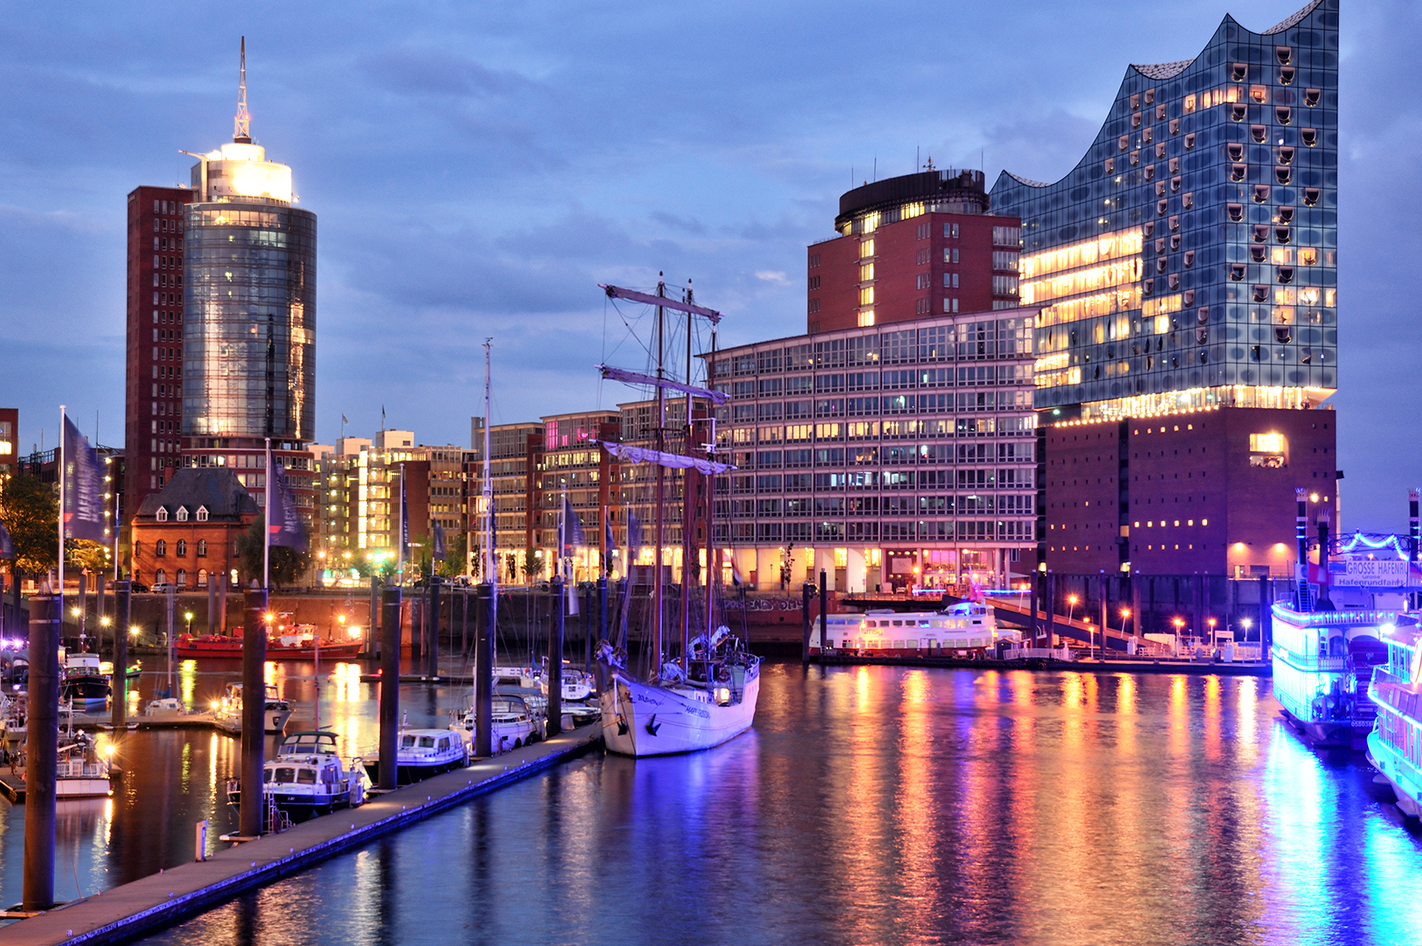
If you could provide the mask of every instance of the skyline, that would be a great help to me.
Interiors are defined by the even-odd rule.
[[[432,14],[416,24],[366,11],[335,23],[289,11],[218,17],[195,32],[154,12],[108,25],[105,7],[81,18],[58,11],[24,11],[13,23],[0,65],[18,93],[0,107],[14,133],[0,145],[11,313],[4,340],[18,369],[0,400],[21,410],[20,444],[51,443],[61,401],[89,435],[96,407],[103,442],[122,440],[124,196],[136,186],[187,181],[187,150],[207,151],[228,138],[236,102],[236,40],[247,35],[253,135],[275,160],[292,166],[302,206],[321,215],[317,439],[334,443],[344,413],[355,436],[375,431],[383,404],[391,427],[414,430],[421,443],[467,443],[469,415],[482,413],[482,339],[494,336],[495,424],[614,405],[625,391],[600,389],[592,365],[622,334],[595,283],[651,286],[662,268],[670,288],[694,278],[699,301],[725,312],[723,347],[804,332],[804,246],[830,236],[839,194],[860,181],[909,173],[921,157],[1054,182],[1078,162],[1103,119],[1128,64],[1192,57],[1227,13],[1252,30],[1265,30],[1304,4],[1224,2],[1142,12],[1119,4],[1079,11],[1022,3],[923,22],[923,6],[901,6],[864,25],[850,8],[737,6],[657,15],[647,32],[643,7],[616,21],[550,6]],[[1340,462],[1344,528],[1400,529],[1422,447],[1407,443],[1382,455],[1370,447],[1399,439],[1387,423],[1422,333],[1394,286],[1419,237],[1382,212],[1418,183],[1417,144],[1406,137],[1422,115],[1400,86],[1417,84],[1402,66],[1402,22],[1420,23],[1415,9],[1343,5],[1340,121]],[[681,36],[706,57],[669,56],[679,75],[648,67],[647,36]],[[78,272],[35,281],[59,260]],[[991,37],[962,49],[960,35]],[[903,57],[905,43],[931,52]],[[67,379],[93,377],[89,391]]]

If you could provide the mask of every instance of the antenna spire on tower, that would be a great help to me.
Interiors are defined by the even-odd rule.
[[[245,35],[241,40],[241,46],[239,76],[238,109],[234,121],[234,142],[250,143],[250,117],[247,107],[245,55]]]

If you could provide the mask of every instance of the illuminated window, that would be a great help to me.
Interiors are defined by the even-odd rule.
[[[1183,112],[1190,115],[1196,111],[1197,103],[1197,98],[1195,94],[1185,96],[1183,104]]]
[[[859,255],[861,259],[874,256],[875,248],[875,241],[872,239],[861,240],[860,247],[860,251]]]
[[[875,276],[875,270],[874,263],[870,261],[861,264],[860,271],[860,281],[865,282],[874,280]]]
[[[859,312],[857,321],[858,327],[867,327],[875,325],[875,314],[873,310]]]

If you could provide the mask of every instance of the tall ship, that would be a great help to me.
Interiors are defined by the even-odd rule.
[[[643,676],[628,670],[624,651],[604,641],[598,656],[607,665],[610,680],[598,699],[605,746],[613,752],[636,757],[673,754],[712,748],[746,731],[753,723],[759,692],[760,658],[750,653],[744,643],[716,621],[719,568],[707,568],[702,608],[693,608],[689,568],[683,572],[683,592],[674,620],[667,622],[664,566],[654,570],[649,671]],[[604,378],[655,389],[657,407],[653,449],[603,441],[601,445],[625,464],[650,463],[654,471],[655,563],[663,562],[667,468],[685,471],[683,522],[689,526],[696,517],[705,517],[705,562],[716,563],[711,511],[714,477],[736,469],[715,459],[715,410],[696,419],[694,401],[721,406],[730,399],[712,385],[716,328],[721,313],[695,304],[689,286],[682,300],[666,296],[665,284],[659,281],[656,296],[604,284],[606,296],[655,306],[654,376],[600,365]],[[666,451],[668,390],[686,396],[686,443],[691,445],[696,425],[706,426],[704,457]],[[685,313],[687,350],[685,383],[670,377],[666,367],[666,310]],[[712,326],[711,357],[704,389],[693,384],[691,341],[694,318],[706,319]],[[692,476],[706,477],[705,500],[694,518],[690,505],[698,493]],[[690,528],[683,528],[682,562],[690,562],[700,550],[693,547]],[[679,641],[674,658],[668,654],[677,637]],[[701,633],[692,626],[700,620]]]
[[[1312,741],[1322,746],[1364,749],[1377,712],[1367,690],[1375,667],[1386,659],[1386,649],[1381,637],[1383,628],[1394,625],[1402,617],[1398,612],[1379,610],[1333,610],[1304,612],[1282,602],[1272,606],[1273,627],[1272,666],[1273,690],[1287,720]]]
[[[1422,631],[1415,616],[1399,616],[1395,624],[1384,628],[1383,641],[1387,648],[1387,662],[1374,669],[1370,696],[1378,709],[1373,729],[1366,739],[1368,760],[1393,788],[1399,808],[1412,818],[1422,817]]]

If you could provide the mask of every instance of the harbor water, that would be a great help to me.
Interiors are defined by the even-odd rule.
[[[1358,755],[1317,753],[1280,721],[1267,679],[877,667],[803,668],[797,663],[766,664],[755,730],[710,753],[636,761],[594,753],[481,798],[148,937],[153,943],[663,943],[1250,943],[1416,943],[1422,926],[1422,832],[1401,818]],[[60,805],[57,893],[89,892],[192,858],[192,821],[208,816],[224,831],[222,780],[236,769],[236,740],[218,734],[130,733],[122,750],[129,770],[112,800]],[[374,745],[374,701],[354,672],[339,668],[323,682],[322,714],[355,753]],[[468,697],[460,688],[401,687],[412,725],[433,723]],[[6,902],[19,900],[21,808],[7,811],[0,844]],[[220,688],[220,674],[191,672],[192,686]],[[309,669],[283,684],[290,696],[310,684]]]

